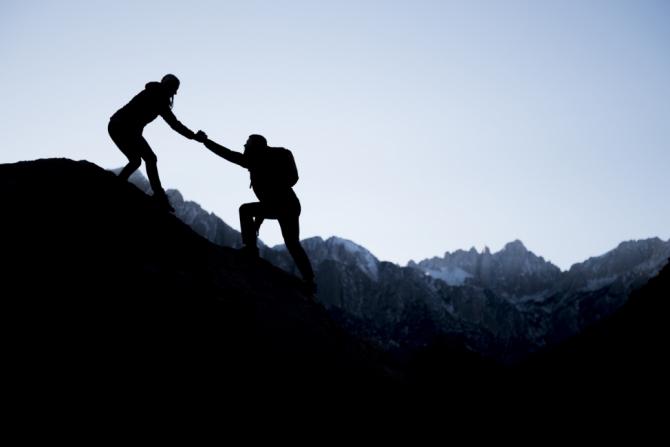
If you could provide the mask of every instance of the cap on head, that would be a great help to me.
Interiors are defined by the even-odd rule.
[[[180,82],[178,78],[175,75],[171,74],[167,74],[162,78],[161,82],[163,85],[175,91],[179,88]]]
[[[255,148],[262,148],[267,147],[267,140],[262,136],[257,134],[253,134],[249,136],[248,141],[249,145],[253,146]]]
[[[247,141],[244,146],[244,154],[252,158],[253,159],[267,148],[267,142],[265,138],[260,135],[254,134],[250,135]]]

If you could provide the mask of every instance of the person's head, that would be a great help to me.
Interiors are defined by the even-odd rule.
[[[161,83],[167,91],[170,98],[170,108],[172,108],[174,99],[174,95],[176,95],[178,89],[180,84],[179,79],[175,75],[171,74],[167,74],[162,78]]]
[[[267,140],[262,136],[257,134],[253,134],[249,136],[247,141],[244,146],[244,154],[249,156],[253,158],[254,157],[259,154],[267,148]]]
[[[171,74],[167,74],[162,78],[161,83],[167,90],[171,96],[175,95],[179,87],[180,83],[179,79],[175,75]]]

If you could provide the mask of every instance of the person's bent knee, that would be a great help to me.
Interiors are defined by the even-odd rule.
[[[142,157],[148,165],[150,164],[154,165],[157,164],[157,157],[156,155],[152,153],[153,154],[147,154]]]
[[[239,214],[242,215],[251,215],[253,210],[253,204],[249,203],[248,203],[241,205],[239,208]]]
[[[129,158],[128,166],[129,165],[136,169],[140,167],[141,165],[142,160],[141,157],[137,156],[139,157],[133,157]]]
[[[125,166],[120,174],[120,175],[125,174],[129,175],[136,170],[141,166],[141,158],[139,157],[126,157],[128,158],[128,162],[126,166]]]

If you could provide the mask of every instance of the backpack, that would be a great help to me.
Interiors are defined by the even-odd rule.
[[[265,194],[286,188],[292,188],[297,182],[299,178],[296,165],[292,153],[288,149],[277,147],[268,147],[263,157],[259,159],[255,165],[249,168],[251,181],[251,185],[257,193]]]
[[[272,148],[276,151],[273,169],[274,168],[276,177],[280,183],[292,187],[296,184],[299,178],[296,164],[291,151],[284,148]]]

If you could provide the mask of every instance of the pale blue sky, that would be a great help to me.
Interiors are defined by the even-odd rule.
[[[303,205],[302,237],[339,235],[364,245],[380,258],[401,264],[471,246],[496,250],[512,239],[522,239],[528,248],[563,268],[615,247],[620,241],[657,236],[670,239],[670,146],[670,1],[337,1],[144,2],[131,1],[0,1],[0,163],[54,156],[87,159],[109,169],[126,163],[105,132],[109,116],[150,82],[171,71],[183,81],[173,111],[189,128],[205,130],[214,140],[239,151],[249,133],[265,134],[270,144],[292,149],[302,177],[296,188]],[[246,172],[176,134],[159,118],[144,131],[157,156],[164,186],[176,188],[238,229],[237,206],[253,199]],[[276,222],[267,223],[260,236],[271,245],[282,241]]]

